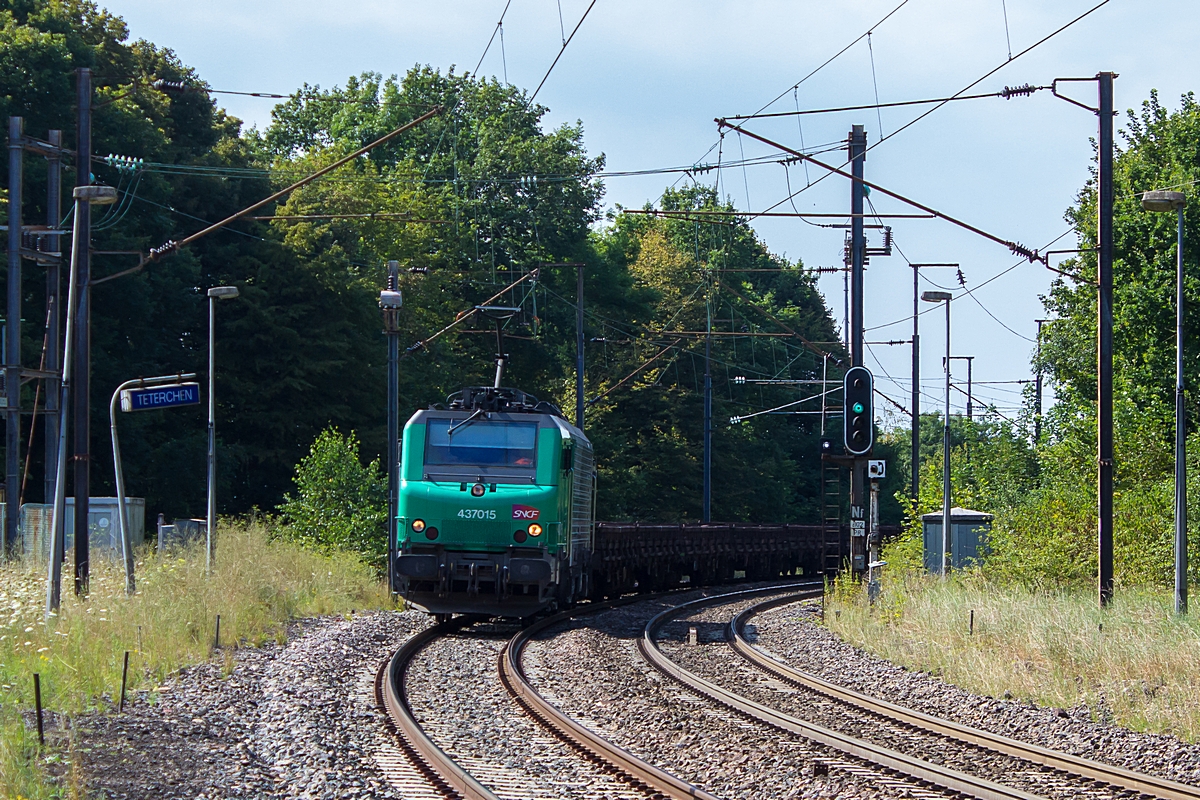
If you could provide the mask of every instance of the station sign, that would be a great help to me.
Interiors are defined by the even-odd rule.
[[[201,401],[199,384],[194,382],[186,382],[174,384],[126,389],[121,392],[121,409],[126,412],[161,409],[182,406],[199,405]]]

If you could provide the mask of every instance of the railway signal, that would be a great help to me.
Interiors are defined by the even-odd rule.
[[[871,451],[873,444],[873,380],[871,372],[866,367],[854,366],[847,371],[844,380],[844,442],[847,453],[856,456],[866,455]]]

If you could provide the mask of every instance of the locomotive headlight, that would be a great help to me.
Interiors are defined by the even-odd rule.
[[[486,487],[481,483],[477,483],[471,487],[470,493],[474,497],[482,497],[486,491]]]
[[[414,519],[412,523],[412,528],[414,532],[420,533],[425,530],[426,524],[423,520],[419,519]]]
[[[537,523],[531,523],[528,528],[528,532],[530,536],[536,537],[542,535],[543,529],[541,525]]]

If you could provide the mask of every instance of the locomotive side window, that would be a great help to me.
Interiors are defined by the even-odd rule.
[[[426,465],[507,467],[533,469],[536,459],[537,423],[505,422],[477,420],[464,424],[462,420],[434,419],[427,423]]]

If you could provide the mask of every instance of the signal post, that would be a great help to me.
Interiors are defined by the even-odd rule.
[[[875,514],[868,515],[866,489],[869,485],[867,475],[868,458],[873,445],[873,377],[869,369],[857,364],[846,371],[843,387],[844,444],[847,460],[851,469],[851,494],[850,523],[851,565],[855,574],[861,574],[867,567],[869,528],[868,521],[875,523]]]

